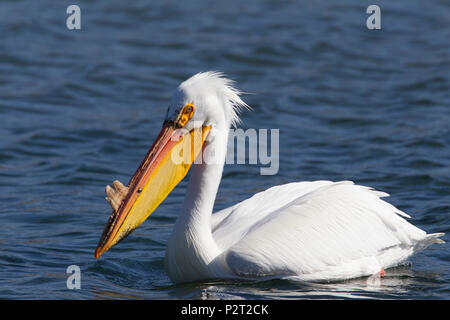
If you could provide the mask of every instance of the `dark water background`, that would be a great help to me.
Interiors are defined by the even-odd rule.
[[[219,282],[172,285],[165,273],[163,263],[166,244],[185,192],[186,181],[182,182],[151,217],[126,240],[98,260],[92,255],[111,210],[104,200],[104,186],[116,179],[127,182],[159,131],[171,93],[180,82],[196,72],[211,70],[223,71],[237,82],[240,89],[254,93],[244,98],[255,110],[242,115],[243,128],[280,128],[280,170],[276,176],[260,176],[258,165],[226,165],[216,204],[217,210],[229,206],[273,185],[294,181],[323,179],[336,180],[347,179],[391,193],[389,201],[412,216],[411,222],[429,232],[448,232],[444,239],[449,242],[450,181],[450,3],[446,1],[376,1],[382,12],[382,31],[369,31],[365,25],[368,1],[131,1],[76,1],[82,12],[81,31],[69,31],[66,27],[66,9],[73,1],[0,1],[0,298],[14,299],[215,298],[329,298],[450,299],[449,244],[433,246],[411,259],[409,264],[389,271],[379,284],[373,285],[362,279],[330,284],[302,284],[288,281],[250,282]],[[68,290],[66,268],[73,263],[81,268],[81,290]]]

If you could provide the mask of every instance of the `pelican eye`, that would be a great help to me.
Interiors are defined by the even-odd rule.
[[[185,126],[186,124],[193,116],[195,108],[193,104],[186,104],[183,108],[179,115],[177,120],[176,121],[176,126],[179,128],[181,128]]]

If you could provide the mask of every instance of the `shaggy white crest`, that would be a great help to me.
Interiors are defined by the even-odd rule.
[[[180,84],[173,96],[172,101],[169,107],[167,115],[168,119],[177,115],[183,106],[188,103],[193,103],[196,109],[194,116],[195,120],[207,121],[213,117],[219,119],[224,119],[229,125],[236,126],[240,121],[239,115],[242,109],[251,109],[239,96],[244,93],[234,87],[234,81],[226,78],[223,72],[209,71],[207,72],[197,73]]]

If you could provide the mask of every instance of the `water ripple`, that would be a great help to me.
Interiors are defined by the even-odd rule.
[[[447,299],[450,295],[449,246],[436,246],[413,258],[410,265],[389,270],[379,284],[362,279],[330,284],[302,284],[285,281],[255,283],[226,281],[172,285],[164,270],[165,248],[188,184],[184,180],[149,219],[126,240],[99,260],[94,259],[93,252],[110,212],[104,197],[104,186],[116,179],[127,182],[157,134],[173,89],[183,80],[194,73],[207,70],[223,71],[237,81],[253,111],[242,114],[243,128],[280,128],[280,172],[274,176],[259,176],[259,166],[226,165],[216,204],[216,210],[227,207],[273,185],[302,180],[350,180],[391,193],[389,201],[411,214],[413,223],[430,232],[449,232],[450,191],[450,73],[448,13],[448,2],[383,2],[383,31],[371,32],[364,27],[365,6],[354,2],[232,1],[216,3],[205,1],[176,2],[139,0],[128,4],[118,1],[81,3],[83,18],[81,32],[68,31],[64,23],[66,3],[24,0],[0,3],[0,177],[0,223],[4,226],[0,239],[0,298],[13,299],[318,299],[377,299]],[[68,290],[65,285],[67,265],[78,264],[83,274],[82,290]]]

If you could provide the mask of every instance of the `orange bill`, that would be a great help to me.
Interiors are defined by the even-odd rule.
[[[122,201],[118,209],[112,213],[95,251],[95,257],[99,258],[103,253],[122,240],[145,221],[180,181],[184,178],[193,162],[199,155],[211,127],[207,126],[194,129],[189,132],[184,129],[176,129],[170,124],[165,124],[155,141],[128,184],[128,192]]]

